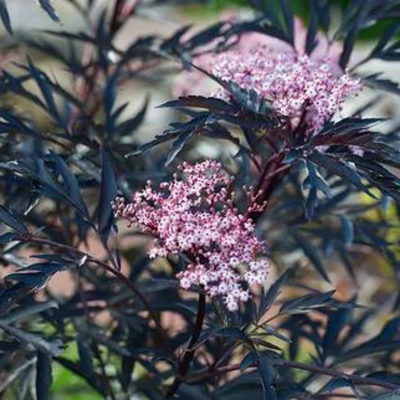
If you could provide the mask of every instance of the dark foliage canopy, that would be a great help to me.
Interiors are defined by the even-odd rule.
[[[400,61],[400,0],[352,0],[341,6],[330,0],[310,0],[307,4],[305,53],[311,54],[317,44],[319,31],[329,32],[330,39],[341,42],[340,67],[362,80],[375,96],[345,119],[334,118],[310,135],[290,130],[287,120],[276,113],[269,101],[233,82],[223,81],[196,65],[196,57],[206,52],[221,53],[239,36],[254,31],[295,45],[295,17],[291,0],[252,0],[253,18],[244,21],[219,22],[199,30],[187,25],[168,36],[156,34],[138,37],[121,50],[115,42],[128,20],[157,7],[207,2],[173,1],[128,2],[117,0],[103,9],[95,0],[69,2],[91,23],[88,29],[76,32],[61,29],[41,32],[40,38],[23,39],[27,54],[0,73],[0,108],[1,264],[15,268],[4,276],[0,289],[0,396],[5,399],[51,399],[53,371],[59,367],[80,378],[101,398],[192,399],[322,399],[334,397],[380,399],[400,398],[400,276],[399,227],[400,177],[399,127],[385,116],[370,115],[370,110],[388,93],[400,95],[399,85],[378,72],[367,72],[370,60]],[[130,236],[142,240],[135,230],[119,234],[111,205],[118,192],[128,198],[149,179],[158,182],[169,178],[181,160],[201,158],[193,155],[192,149],[202,140],[235,147],[235,156],[220,161],[234,177],[239,207],[244,207],[243,185],[264,188],[262,200],[268,200],[267,211],[253,215],[260,236],[266,240],[276,273],[274,281],[233,314],[217,300],[206,299],[201,286],[183,292],[174,275],[186,266],[186,257],[169,257],[161,267],[147,257],[146,249],[137,245],[119,249],[118,240]],[[151,93],[131,96],[138,111],[126,118],[127,103],[120,103],[121,90],[133,82],[156,87],[170,75],[172,69],[197,70],[229,93],[229,99],[191,95],[169,100],[157,107],[170,111],[175,121],[149,141],[143,133],[151,106]],[[48,289],[48,281],[60,271],[68,271],[77,288],[68,299]],[[358,38],[373,25],[381,27],[381,34],[364,57],[351,64]],[[376,292],[373,299],[364,298],[363,284],[371,261],[376,268],[377,284],[390,280],[391,290]],[[76,87],[70,88],[36,61],[44,55],[60,65]],[[0,0],[0,17],[10,37],[16,36],[5,0]],[[335,287],[338,274],[358,289],[338,297]],[[40,0],[38,4],[53,21],[62,21],[51,1]],[[88,48],[92,58],[87,63],[81,55]],[[94,240],[101,250],[89,250]],[[22,110],[21,102],[36,111]],[[122,269],[122,261],[128,264],[128,273]],[[34,117],[38,111],[46,123]],[[105,322],[99,322],[99,315],[106,315]],[[173,319],[180,329],[170,326]]]

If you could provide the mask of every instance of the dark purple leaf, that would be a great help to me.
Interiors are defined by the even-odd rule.
[[[19,217],[14,213],[2,206],[0,206],[0,221],[20,233],[27,233],[28,231],[27,229]]]
[[[51,3],[51,0],[38,0],[41,7],[43,8],[53,21],[58,22],[60,22],[60,19]]]
[[[37,355],[36,372],[36,392],[37,400],[49,400],[49,391],[52,381],[52,358],[48,354],[38,351]]]
[[[10,35],[13,35],[13,30],[12,28],[6,0],[0,0],[0,16],[3,24],[7,31]]]
[[[106,242],[114,222],[114,216],[111,203],[117,195],[117,183],[110,159],[105,149],[103,147],[101,154],[102,169],[99,201],[98,208],[98,230],[103,242]]]
[[[326,281],[330,283],[331,282],[323,264],[319,250],[313,243],[311,243],[309,239],[305,237],[294,231],[293,230],[292,235],[301,249],[303,250],[305,256],[309,259],[316,270],[322,277]]]
[[[276,391],[274,384],[276,373],[272,360],[267,354],[259,354],[258,369],[262,381],[264,396],[264,400],[276,400],[278,399]]]

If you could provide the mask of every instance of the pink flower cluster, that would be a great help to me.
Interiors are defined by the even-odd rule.
[[[264,284],[270,268],[270,262],[264,257],[259,256],[265,251],[264,244],[255,235],[255,226],[251,219],[243,215],[234,207],[229,187],[232,181],[223,171],[219,162],[209,160],[192,165],[185,163],[179,167],[183,176],[181,180],[176,173],[172,182],[165,182],[160,185],[160,190],[154,190],[150,181],[142,191],[133,194],[131,203],[126,204],[124,198],[117,198],[113,205],[115,214],[140,227],[143,232],[151,234],[157,239],[155,245],[149,252],[150,257],[165,257],[169,254],[183,254],[192,261],[178,276],[182,288],[188,289],[193,285],[201,285],[210,297],[221,297],[231,311],[237,310],[240,302],[248,300],[250,295],[248,287],[254,284]]]
[[[337,111],[348,96],[358,93],[361,88],[360,82],[346,74],[336,77],[328,63],[316,61],[305,55],[300,56],[293,52],[289,52],[272,55],[268,48],[252,51],[244,57],[240,51],[230,51],[219,55],[215,57],[211,70],[213,74],[225,81],[233,81],[246,90],[254,89],[262,97],[271,100],[276,111],[291,120],[292,125],[296,126],[305,111],[305,121],[310,129],[319,129]],[[218,96],[226,97],[225,93],[221,91]]]
[[[319,32],[316,38],[318,43],[311,56],[305,55],[305,49],[307,30],[299,19],[295,19],[295,43],[293,47],[281,40],[258,33],[247,33],[242,35],[234,49],[215,55],[205,54],[198,57],[193,61],[198,66],[226,81],[234,81],[241,87],[248,90],[253,89],[261,96],[272,101],[276,111],[290,119],[292,127],[296,127],[305,109],[306,122],[310,130],[318,129],[338,111],[347,97],[358,93],[362,87],[359,80],[352,78],[347,74],[343,72],[339,65],[341,46],[337,43],[331,44],[323,34]],[[207,85],[207,79],[198,71],[182,72],[175,81],[173,92],[176,97],[191,95],[217,95]],[[218,96],[227,97],[226,93],[219,91]],[[231,17],[234,22],[239,18]]]

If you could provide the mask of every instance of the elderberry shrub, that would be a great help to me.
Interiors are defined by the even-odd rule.
[[[398,109],[400,91],[395,62],[400,60],[400,0],[329,1],[254,0],[215,16],[215,5],[223,7],[224,2],[156,0],[97,0],[53,2],[42,0],[31,7],[53,21],[53,28],[25,35],[14,21],[10,1],[0,1],[0,12],[5,38],[0,61],[0,124],[1,246],[2,282],[0,288],[0,392],[4,399],[163,399],[319,399],[332,398],[379,399],[400,398],[399,232],[400,168]],[[68,9],[77,25],[73,30],[65,21]],[[200,19],[209,11],[218,22],[213,24]]]

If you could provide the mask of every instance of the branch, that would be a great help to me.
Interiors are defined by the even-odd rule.
[[[259,178],[255,191],[256,194],[261,192],[261,195],[257,197],[255,201],[260,204],[267,203],[272,195],[274,190],[279,183],[287,174],[291,167],[289,164],[282,164],[286,153],[282,152],[283,153],[277,153],[269,159],[264,168]],[[254,211],[249,213],[249,217],[255,222],[262,216],[262,212],[258,211]]]
[[[110,25],[110,30],[112,34],[116,33],[119,29],[121,25],[121,23],[120,19],[122,11],[125,5],[125,0],[116,0],[111,18]]]

